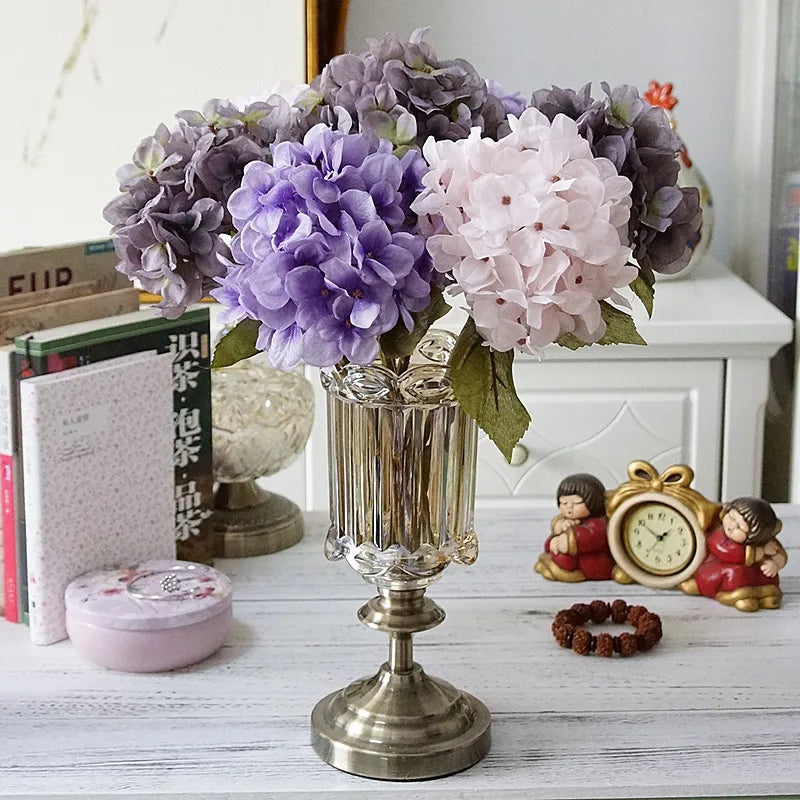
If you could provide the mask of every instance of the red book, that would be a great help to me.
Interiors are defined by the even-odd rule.
[[[16,404],[13,394],[16,390],[16,383],[13,375],[14,359],[12,346],[0,347],[0,521],[2,527],[3,575],[3,592],[6,619],[13,622],[20,622],[18,582],[18,565],[15,497],[16,488],[13,449],[16,426]]]

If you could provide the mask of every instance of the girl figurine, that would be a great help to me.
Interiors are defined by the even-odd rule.
[[[611,578],[616,566],[608,548],[605,511],[605,488],[597,478],[589,474],[581,473],[568,476],[559,485],[556,497],[559,513],[550,523],[550,535],[545,542],[544,549],[535,566],[535,571],[547,579],[568,582],[578,582],[586,580],[607,580]]]
[[[723,604],[733,606],[742,611],[756,611],[762,608],[779,608],[781,600],[778,573],[787,563],[787,554],[776,538],[782,526],[768,502],[755,498],[738,498],[724,506],[720,514],[721,524],[707,538],[708,555],[693,577],[679,586],[687,594],[711,597]]]

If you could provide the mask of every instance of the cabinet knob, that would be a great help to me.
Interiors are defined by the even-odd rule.
[[[527,461],[529,454],[528,448],[519,443],[514,446],[512,451],[510,463],[511,466],[520,466]]]

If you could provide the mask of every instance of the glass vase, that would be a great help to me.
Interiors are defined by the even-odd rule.
[[[232,366],[214,370],[212,374],[212,402],[213,465],[217,487],[214,500],[213,526],[217,556],[231,558],[262,555],[275,552],[295,544],[303,537],[303,517],[298,505],[279,494],[266,491],[255,482],[258,478],[273,475],[292,463],[303,450],[312,428],[314,411],[313,388],[307,379],[296,372],[284,372],[271,367],[262,359],[249,359]]]
[[[412,635],[442,623],[445,612],[424,593],[450,563],[472,564],[479,549],[473,523],[477,435],[476,423],[463,412],[452,394],[446,362],[455,340],[450,334],[435,331],[422,340],[410,366],[398,373],[382,365],[350,365],[325,371],[322,379],[327,395],[331,525],[325,543],[325,555],[332,560],[344,558],[361,577],[376,586],[378,594],[359,610],[359,619],[370,628],[386,632],[390,637],[389,657],[374,676],[357,681],[319,701],[312,714],[312,742],[319,756],[335,767],[361,776],[398,780],[414,780],[450,774],[472,766],[488,752],[490,741],[490,714],[482,702],[442,680],[428,676],[413,659]]]

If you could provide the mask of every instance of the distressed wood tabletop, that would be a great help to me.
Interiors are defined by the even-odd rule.
[[[24,626],[0,623],[0,797],[159,798],[269,799],[430,797],[436,800],[631,797],[768,796],[800,794],[800,507],[778,506],[789,562],[781,577],[785,600],[780,610],[745,614],[707,599],[610,583],[559,584],[545,581],[531,569],[546,535],[547,519],[541,512],[484,512],[478,516],[482,555],[472,568],[451,566],[429,592],[448,612],[444,625],[416,637],[418,659],[428,671],[483,699],[493,714],[493,750],[481,764],[461,774],[421,784],[378,782],[343,774],[318,760],[309,743],[309,714],[317,699],[352,680],[375,671],[387,654],[387,638],[358,624],[355,611],[372,592],[345,563],[327,563],[321,553],[326,520],[320,515],[308,515],[305,540],[284,553],[218,564],[233,578],[235,626],[224,649],[200,665],[166,674],[134,675],[110,672],[82,663],[69,641],[42,648],[31,644]],[[663,617],[664,640],[654,651],[628,659],[583,658],[556,646],[549,629],[554,612],[579,600],[620,598],[643,604]]]

